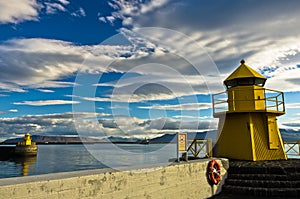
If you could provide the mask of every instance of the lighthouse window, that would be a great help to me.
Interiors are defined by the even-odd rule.
[[[237,80],[235,79],[227,81],[224,82],[224,84],[225,84],[227,88],[231,88],[232,87],[237,86]]]
[[[259,78],[255,79],[255,85],[260,86],[264,86],[266,80],[264,79],[257,79]]]
[[[240,78],[242,79],[238,79],[238,85],[253,85],[254,83],[254,78]]]

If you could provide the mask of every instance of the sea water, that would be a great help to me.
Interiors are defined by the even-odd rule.
[[[8,160],[0,161],[0,178],[4,178],[21,176],[45,174],[52,173],[82,170],[106,168],[110,167],[111,168],[128,167],[142,165],[156,164],[161,163],[170,164],[177,156],[175,144],[146,144],[148,145],[140,144],[99,144],[73,145],[38,145],[38,153],[36,157],[16,158],[11,158]]]
[[[5,178],[21,176],[34,175],[53,173],[92,169],[108,168],[108,167],[117,169],[135,166],[146,165],[165,164],[169,164],[177,158],[176,145],[174,144],[149,144],[145,145],[141,144],[91,144],[83,145],[77,144],[79,145],[38,145],[38,153],[36,157],[18,158],[11,158],[8,160],[0,161],[0,178]],[[288,158],[299,158],[300,156],[293,151],[289,151]],[[299,150],[298,146],[295,151]],[[287,144],[285,147],[288,150]]]

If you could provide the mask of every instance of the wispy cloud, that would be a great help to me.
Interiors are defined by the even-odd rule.
[[[300,35],[298,28],[300,24],[298,18],[300,17],[297,8],[300,2],[293,0],[288,3],[278,0],[263,2],[256,0],[250,2],[240,1],[235,1],[231,3],[225,4],[221,2],[196,2],[189,0],[183,2],[177,1],[152,1],[141,3],[138,1],[117,1],[113,0],[111,6],[116,10],[113,15],[122,21],[125,28],[134,31],[141,27],[160,27],[169,28],[186,34],[207,51],[211,57],[216,63],[221,73],[227,75],[237,67],[240,59],[245,58],[248,64],[270,78],[266,85],[274,89],[279,89],[287,91],[299,91],[299,84],[300,74],[297,66],[300,61],[299,43]],[[170,40],[175,44],[180,46],[182,41],[175,37],[173,38],[163,34],[160,39],[161,41]],[[195,52],[198,49],[190,49]],[[278,82],[286,82],[284,85]],[[156,36],[156,32],[152,34]]]
[[[37,89],[38,91],[46,93],[51,93],[55,92],[55,91],[47,89]]]
[[[146,109],[151,109],[168,110],[195,110],[208,109],[212,107],[211,103],[188,103],[190,104],[185,104],[167,105],[160,105],[144,106],[140,106],[137,108]]]
[[[71,3],[67,0],[58,0],[61,4],[66,5],[70,4]]]
[[[39,10],[42,6],[35,0],[23,0],[21,1],[17,0],[3,1],[4,0],[0,1],[0,23],[17,23],[29,20],[38,20]]]
[[[70,14],[73,16],[76,17],[85,17],[86,15],[85,11],[81,6],[78,10]]]
[[[289,103],[285,104],[285,107],[289,109],[291,109],[300,108],[300,103],[296,102],[298,103]]]
[[[53,3],[45,2],[46,9],[46,13],[49,14],[54,14],[59,11],[65,12],[66,11],[66,7],[65,9],[64,4],[58,3]]]
[[[76,104],[81,103],[77,101],[63,100],[41,100],[39,101],[27,101],[19,102],[15,102],[12,104],[19,105],[23,105],[36,106],[40,106],[57,105],[74,104]]]
[[[0,89],[18,92],[24,92],[24,87],[35,88],[53,88],[71,86],[76,84],[73,82],[69,82],[57,81],[64,77],[74,75],[79,69],[86,73],[99,73],[105,71],[106,66],[116,58],[120,57],[122,54],[127,53],[131,54],[131,49],[125,46],[104,46],[100,45],[92,46],[78,46],[68,42],[55,40],[32,38],[34,39],[18,39],[10,40],[0,44],[0,64],[1,70],[0,79]]]
[[[200,131],[216,129],[217,124],[217,120],[189,121],[180,121],[167,118],[145,119],[140,119],[135,117],[123,116],[118,116],[111,119],[105,119],[95,120],[95,117],[104,117],[109,114],[101,113],[78,112],[73,113],[67,112],[67,113],[36,115],[30,115],[12,118],[0,118],[0,130],[1,138],[4,139],[10,138],[13,136],[11,132],[16,132],[20,133],[29,132],[33,132],[33,134],[44,135],[70,135],[91,136],[101,138],[110,136],[131,137],[135,137],[144,138],[145,136],[154,137],[163,133],[175,133],[179,131],[190,132],[198,132]]]

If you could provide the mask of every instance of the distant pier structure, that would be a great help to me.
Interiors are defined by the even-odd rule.
[[[32,142],[31,137],[29,133],[26,133],[24,137],[22,142],[18,142],[18,143],[15,148],[15,155],[22,156],[36,156],[37,154],[38,149],[36,143],[34,142]]]
[[[282,139],[279,130],[276,117],[285,114],[284,96],[283,92],[263,88],[267,79],[262,75],[250,67],[242,60],[240,66],[224,81],[227,91],[213,95],[213,114],[215,118],[219,118],[218,137],[214,150],[217,156],[240,160],[249,160],[253,161],[264,160],[274,160],[287,159]]]

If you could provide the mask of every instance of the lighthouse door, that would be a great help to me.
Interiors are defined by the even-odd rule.
[[[279,149],[280,144],[279,135],[279,130],[277,126],[276,120],[276,116],[274,115],[269,115],[267,116],[268,124],[268,128],[269,144],[269,149]]]

